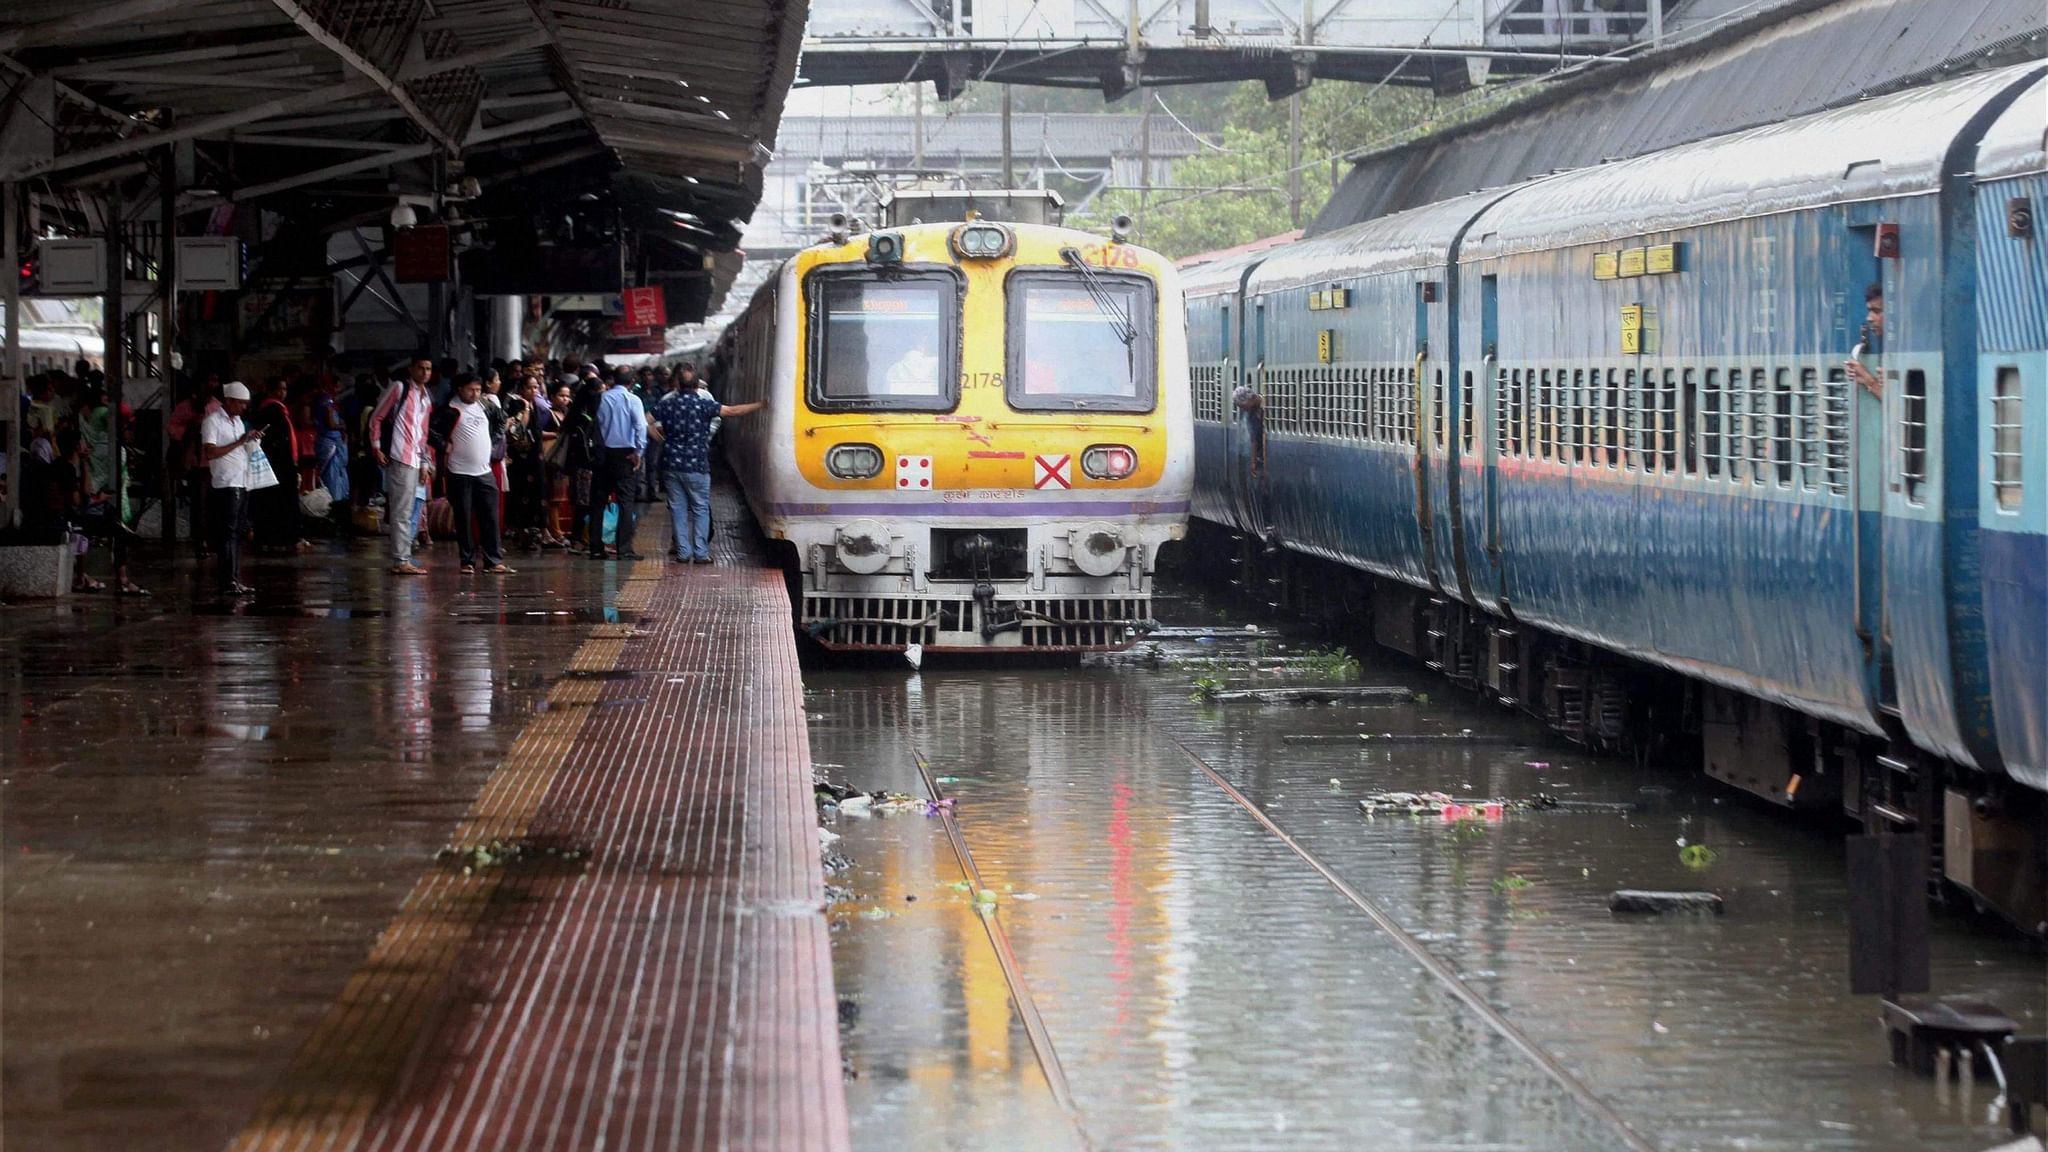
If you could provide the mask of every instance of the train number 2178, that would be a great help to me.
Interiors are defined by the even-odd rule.
[[[1088,247],[1082,251],[1083,260],[1090,265],[1106,268],[1136,269],[1140,267],[1138,250],[1125,246],[1109,244],[1103,244]]]

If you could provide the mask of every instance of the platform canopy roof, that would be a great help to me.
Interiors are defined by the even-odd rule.
[[[535,212],[567,199],[615,205],[616,224],[661,248],[693,251],[707,270],[734,264],[702,257],[733,249],[760,195],[761,177],[797,62],[807,0],[93,0],[12,0],[0,5],[0,179],[78,186],[117,178],[178,144],[181,210],[250,202],[332,229],[387,219],[399,197],[468,193],[471,219]]]

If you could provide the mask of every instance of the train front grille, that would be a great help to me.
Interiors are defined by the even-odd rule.
[[[835,596],[804,596],[800,627],[825,647],[836,649],[900,649],[912,643],[931,648],[997,648],[1048,651],[1112,650],[1126,647],[1154,626],[1149,596],[1121,597],[996,599],[986,608],[971,598]]]

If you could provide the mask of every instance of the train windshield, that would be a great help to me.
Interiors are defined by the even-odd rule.
[[[814,408],[946,410],[957,401],[958,370],[954,360],[957,343],[958,281],[949,273],[908,273],[885,281],[862,271],[854,274],[817,274],[812,279],[813,352],[809,393]]]
[[[1009,286],[1007,394],[1012,407],[1023,410],[1151,411],[1156,402],[1156,381],[1153,366],[1156,307],[1153,285],[1149,278],[1088,272],[1020,272],[1012,275]]]

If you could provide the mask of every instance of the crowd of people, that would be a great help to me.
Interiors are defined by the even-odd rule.
[[[166,474],[189,511],[189,535],[223,595],[249,596],[242,554],[287,555],[313,548],[313,536],[387,536],[393,574],[425,573],[421,548],[438,536],[454,537],[463,574],[511,574],[507,552],[557,550],[597,560],[642,558],[634,549],[638,505],[666,494],[671,506],[677,562],[709,563],[709,445],[719,421],[760,407],[719,405],[691,364],[626,369],[569,360],[498,361],[475,372],[419,355],[388,372],[353,373],[311,369],[274,375],[255,385],[213,376],[189,383],[168,416]],[[88,542],[133,530],[126,499],[116,511],[105,390],[83,364],[74,387],[58,373],[35,378],[23,403],[26,532],[73,541],[83,557]],[[77,590],[102,591],[80,560]],[[120,591],[144,594],[119,568],[114,573]]]

